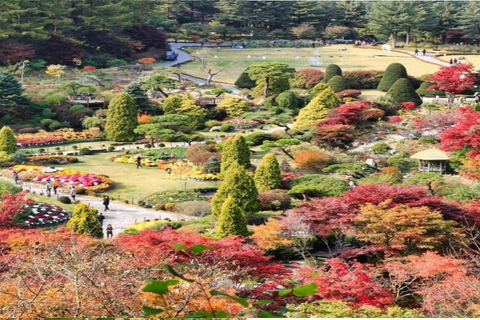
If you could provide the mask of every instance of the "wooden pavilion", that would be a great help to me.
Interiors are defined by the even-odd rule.
[[[69,104],[72,105],[77,105],[75,104],[84,105],[93,110],[101,109],[105,109],[106,107],[106,100],[104,96],[95,96],[81,95],[77,95],[75,96],[71,96],[69,99]]]
[[[442,174],[446,174],[447,163],[452,157],[445,152],[435,148],[424,150],[414,154],[409,158],[419,160],[419,172],[437,172]]]

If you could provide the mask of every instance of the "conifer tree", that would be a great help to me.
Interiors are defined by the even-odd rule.
[[[273,189],[277,189],[280,187],[281,179],[281,173],[279,164],[277,158],[274,153],[269,153],[264,156],[255,173],[254,179],[256,187],[259,192],[268,191]]]
[[[379,90],[387,92],[399,78],[407,78],[407,73],[406,69],[402,64],[398,63],[391,63],[387,68],[377,88]]]
[[[259,211],[258,192],[255,186],[254,180],[251,174],[246,171],[244,167],[235,162],[233,162],[225,173],[224,178],[217,192],[211,201],[212,213],[216,216],[220,215],[221,207],[228,196],[233,196],[235,204],[242,209],[245,214],[252,214]]]
[[[192,97],[187,93],[182,97],[182,101],[179,109],[177,109],[177,114],[187,116],[189,119],[189,127],[193,129],[198,129],[204,125],[204,119],[207,114],[207,110],[201,107],[196,105]]]
[[[323,77],[322,82],[327,83],[332,77],[337,76],[342,76],[342,71],[340,67],[338,65],[334,64],[331,64],[326,67],[324,79]]]
[[[235,198],[229,195],[221,207],[221,209],[216,226],[216,236],[221,238],[232,235],[246,236],[248,235],[247,222],[246,218],[241,209],[236,203]]]
[[[92,236],[99,238],[103,238],[103,230],[100,223],[97,217],[99,211],[91,207],[84,203],[78,203],[74,208],[71,219],[68,222],[66,226],[67,228],[71,229],[78,234],[82,234]]]
[[[163,101],[162,108],[165,114],[176,114],[178,109],[181,107],[182,102],[182,98],[178,96],[172,95],[170,95]]]
[[[137,117],[137,108],[133,99],[128,93],[122,92],[115,97],[110,103],[108,108],[105,132],[108,140],[115,141],[133,141],[136,137],[134,130],[138,124]]]
[[[241,116],[244,113],[250,110],[250,106],[248,105],[247,101],[241,98],[232,95],[228,95],[218,104],[216,108],[219,109],[224,109],[226,112],[229,118],[233,118]]]
[[[142,89],[141,84],[137,82],[133,82],[126,87],[124,88],[124,92],[128,93],[133,99],[134,100],[136,105],[139,112],[152,112],[156,111],[155,109],[150,102],[150,101],[144,89]]]
[[[18,116],[20,117],[24,117],[24,112],[21,110],[28,107],[29,101],[27,97],[23,94],[24,90],[19,82],[10,72],[0,71],[0,117],[3,117],[4,115],[8,115],[14,118]]]
[[[318,121],[326,117],[330,110],[338,106],[339,104],[339,100],[336,96],[332,89],[328,88],[319,93],[316,97],[309,102],[309,104],[300,110],[298,117],[292,128],[298,130],[299,130],[315,125]]]
[[[233,138],[225,141],[222,150],[222,154],[221,171],[222,173],[226,172],[229,167],[231,163],[236,162],[246,168],[250,167],[250,151],[248,146],[244,137],[240,135],[238,135]]]
[[[0,131],[0,151],[4,151],[8,154],[12,154],[16,152],[17,150],[17,144],[14,132],[8,126],[4,126]]]
[[[331,78],[330,79],[327,84],[335,93],[340,92],[344,90],[346,90],[350,88],[348,81],[342,76],[340,76],[336,75]]]
[[[389,97],[395,102],[399,103],[408,102],[413,102],[417,105],[422,105],[422,100],[416,92],[408,79],[403,78],[397,80],[392,87],[388,90],[387,95]]]

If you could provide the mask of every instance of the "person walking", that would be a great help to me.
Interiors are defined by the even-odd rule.
[[[109,207],[110,199],[108,195],[105,195],[103,201],[103,205],[105,206],[105,210],[104,211],[110,210]]]
[[[18,184],[19,176],[17,171],[13,171],[13,179],[15,184]]]
[[[77,193],[76,190],[75,186],[72,185],[70,193],[71,198],[72,196],[73,201],[77,200],[75,198]]]
[[[105,219],[105,217],[101,212],[97,217],[98,220],[101,225],[102,226],[103,226],[103,222]]]
[[[107,229],[106,227],[106,231],[107,239],[109,239],[113,237],[113,228],[111,224],[108,224]]]
[[[137,170],[139,167],[143,168],[143,165],[142,167],[141,162],[142,158],[139,156],[137,156],[136,160]]]
[[[54,195],[57,195],[57,190],[59,185],[58,181],[54,180],[52,184],[53,188]]]
[[[414,55],[417,56],[418,56],[418,52],[419,52],[417,48],[414,50]]]
[[[424,49],[422,51],[424,57],[426,54],[426,49]]]
[[[49,197],[51,196],[51,192],[52,186],[50,182],[47,182],[46,186],[45,184],[46,191],[46,195]]]

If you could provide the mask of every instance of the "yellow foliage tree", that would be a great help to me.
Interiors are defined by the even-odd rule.
[[[54,77],[59,78],[65,73],[64,68],[65,70],[65,66],[61,65],[49,65],[46,69],[46,74]]]
[[[282,245],[292,245],[293,241],[282,236],[283,228],[281,224],[278,220],[274,219],[269,219],[266,224],[258,226],[251,226],[255,233],[251,237],[257,244],[257,245],[266,250],[270,249],[274,249]]]

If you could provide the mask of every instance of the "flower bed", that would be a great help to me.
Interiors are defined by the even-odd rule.
[[[227,120],[220,122],[223,124],[228,124],[232,125],[235,129],[249,129],[254,128],[260,125],[260,123],[259,122],[254,120],[236,119],[229,119],[231,120]]]
[[[53,205],[45,203],[36,203],[31,206],[28,206],[24,212],[16,216],[15,221],[19,224],[23,226],[32,227],[40,227],[54,225],[62,223],[66,221],[71,217],[71,213],[64,209],[60,207]]]
[[[164,205],[168,203],[180,203],[190,201],[204,201],[208,199],[200,192],[192,191],[169,191],[158,193],[153,194],[139,201],[138,204],[141,206],[150,208],[160,204]]]
[[[197,181],[214,181],[219,180],[218,175],[214,174],[203,173],[199,172],[194,172],[188,176],[188,180],[189,179]]]
[[[103,138],[95,137],[92,133],[84,131],[85,132],[74,132],[72,129],[67,131],[45,132],[41,132],[32,134],[30,133],[20,134],[16,136],[17,142],[23,147],[33,147],[53,145],[57,144],[61,144],[67,142],[75,141],[75,142],[103,140]]]
[[[45,184],[49,181],[58,181],[60,186],[68,186],[83,187],[87,190],[95,192],[103,192],[108,190],[112,187],[113,181],[106,176],[88,173],[67,169],[61,169],[53,167],[18,165],[12,168],[13,170],[18,172],[20,180],[27,181],[32,181]]]
[[[138,156],[132,155],[133,156],[126,155],[123,155],[119,156],[115,156],[110,158],[110,161],[114,162],[123,163],[136,164],[136,157]],[[156,167],[158,162],[150,157],[142,157],[141,163],[143,167],[144,166]]]

